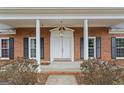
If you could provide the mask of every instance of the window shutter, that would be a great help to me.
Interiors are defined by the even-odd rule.
[[[29,57],[29,39],[28,38],[24,38],[24,48],[23,52],[24,50],[23,54],[24,52],[24,57],[27,58]]]
[[[116,59],[116,38],[114,37],[112,37],[111,42],[111,47],[112,45],[111,49],[111,53],[112,59]]]
[[[84,43],[83,38],[80,38],[80,58],[83,59],[84,57]]]
[[[101,58],[101,37],[96,37],[96,58]]]
[[[41,47],[40,51],[41,55],[40,53],[41,56],[41,59],[45,58],[44,57],[44,38],[40,38],[40,47]]]
[[[9,57],[10,59],[14,59],[14,38],[9,38]]]

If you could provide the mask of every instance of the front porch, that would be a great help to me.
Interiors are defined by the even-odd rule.
[[[87,59],[92,58],[104,60],[110,60],[118,58],[118,57],[123,59],[124,58],[124,54],[123,54],[124,48],[121,47],[121,42],[119,41],[124,41],[124,30],[120,28],[113,31],[111,30],[114,28],[118,28],[118,24],[123,24],[124,20],[123,10],[120,10],[116,16],[117,12],[113,9],[101,9],[89,9],[85,9],[81,8],[80,11],[78,11],[74,9],[61,9],[58,12],[59,9],[42,9],[41,7],[40,11],[35,10],[35,9],[31,11],[27,10],[25,10],[25,14],[15,14],[18,12],[22,9],[13,10],[13,8],[8,14],[4,12],[0,11],[2,15],[0,15],[0,23],[4,25],[1,25],[0,34],[0,59],[6,59],[8,60],[13,59],[19,57],[25,57],[31,59],[36,59],[37,63],[39,64],[43,62],[47,62],[51,64],[47,66],[43,66],[43,69],[48,70],[55,71],[56,68],[59,71],[64,70],[71,71],[73,69],[76,71],[80,70],[79,69],[79,64],[74,61],[85,59],[83,60],[89,60]],[[66,59],[71,61],[70,63],[68,62],[55,62],[53,61],[60,59],[64,60]],[[116,52],[116,46],[115,42],[117,38],[119,45],[117,53]],[[61,34],[59,27],[66,29]],[[104,16],[100,11],[104,10]],[[8,28],[9,29],[5,29],[6,24]],[[14,15],[12,11],[16,11]],[[61,26],[61,22],[62,20],[63,24]],[[89,11],[95,11],[93,12],[87,12]],[[51,14],[52,11],[55,14]],[[122,49],[123,50],[123,51],[119,51]],[[67,11],[62,11],[65,10]]]
[[[77,74],[81,72],[80,67],[81,60],[80,62],[64,62],[60,61],[62,62],[54,62],[48,65],[42,65],[41,68],[42,71],[47,73],[50,74]]]

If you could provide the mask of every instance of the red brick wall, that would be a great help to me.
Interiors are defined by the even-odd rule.
[[[21,57],[23,57],[24,56],[23,51],[23,38],[26,37],[35,37],[35,28],[17,28],[16,30],[16,34],[14,35],[0,35],[0,37],[13,37],[14,39],[14,58]],[[48,31],[52,28],[42,28],[41,31],[42,29],[41,33],[41,37],[44,37],[44,50],[45,48],[44,53],[44,59],[42,60],[47,61],[51,60],[50,59],[50,32]]]
[[[15,50],[14,54],[16,55],[14,56],[15,58],[19,56],[20,57],[24,56],[23,55],[23,38],[26,37],[35,37],[35,29],[33,28],[18,28],[17,31],[15,38],[15,49],[13,50]],[[42,28],[41,31],[41,37],[45,38],[44,39],[44,50],[45,48],[44,53],[44,59],[42,60],[49,61],[50,59],[50,32],[48,31],[52,28]]]
[[[103,27],[90,27],[89,30],[89,36],[101,37],[101,59],[104,60],[111,60],[111,37],[114,36],[124,36],[124,35],[120,34],[122,35],[109,35],[108,30],[107,28]],[[17,30],[16,35],[0,35],[0,37],[13,37],[15,41],[14,46],[14,58],[19,57],[23,57],[23,38],[26,37],[34,37],[35,35],[35,28],[17,28]],[[50,34],[49,30],[53,28],[42,28],[41,31],[41,37],[44,37],[44,59],[42,60],[46,61],[49,61],[50,59]],[[80,60],[80,39],[83,35],[83,28],[79,27],[81,28],[76,27],[78,28],[71,28],[75,30],[74,33],[74,59],[76,60]]]
[[[111,37],[108,33],[108,29],[104,27],[90,27],[89,30],[89,37],[101,37],[101,59],[104,60],[110,60],[111,58]],[[75,49],[74,47],[75,51],[74,49],[75,55],[74,56],[75,60],[80,60],[80,39],[83,35],[83,28],[71,28],[75,30],[74,35],[74,40],[75,44],[74,42]]]

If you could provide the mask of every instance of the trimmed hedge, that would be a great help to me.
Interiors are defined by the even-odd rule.
[[[116,62],[112,61],[105,61],[93,60],[89,60],[87,61],[83,61],[81,65],[80,64],[81,70],[81,74],[77,76],[79,84],[98,85],[107,85],[120,84],[124,84],[124,67],[117,65]]]

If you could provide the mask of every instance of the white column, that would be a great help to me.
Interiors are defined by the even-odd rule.
[[[88,20],[86,18],[84,21],[84,60],[88,60]]]
[[[37,64],[41,65],[40,64],[40,20],[38,18],[36,21],[36,58]]]

